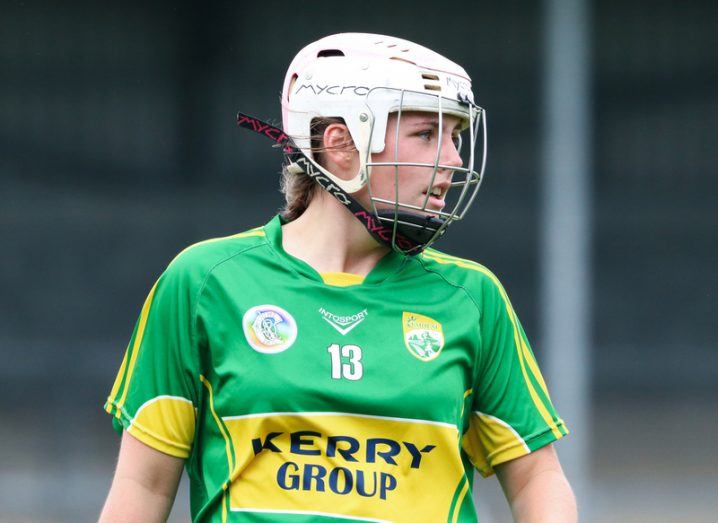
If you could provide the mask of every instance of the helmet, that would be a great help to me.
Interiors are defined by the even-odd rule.
[[[416,254],[440,237],[451,223],[462,218],[473,201],[480,186],[486,159],[486,132],[484,111],[474,103],[470,79],[463,68],[428,48],[399,38],[365,33],[344,33],[325,37],[303,48],[292,61],[285,77],[282,95],[282,115],[284,131],[304,157],[300,162],[291,162],[288,169],[308,173],[350,209],[379,241],[407,254]],[[427,208],[428,194],[423,206],[419,206],[376,198],[370,193],[371,209],[364,209],[350,196],[369,184],[373,165],[372,154],[384,151],[389,113],[419,111],[439,114],[440,132],[444,114],[459,117],[462,131],[467,131],[469,144],[463,167],[439,165],[440,144],[434,162],[430,164],[400,163],[396,155],[392,166],[410,165],[433,168],[432,185],[438,169],[451,169],[455,179],[450,183],[456,199],[450,210],[434,211]],[[343,119],[359,153],[359,171],[349,181],[338,177],[317,163],[311,148],[312,125],[315,118],[339,117]],[[480,129],[483,138],[480,170],[474,170],[475,147]]]

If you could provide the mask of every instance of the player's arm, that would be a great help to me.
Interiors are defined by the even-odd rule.
[[[117,466],[109,493],[99,520],[100,523],[124,523],[129,522],[146,523],[165,522],[169,515],[175,497],[183,466],[184,460],[165,454],[146,445],[125,431],[123,433]]]
[[[509,504],[516,523],[577,523],[577,510],[575,498],[552,445],[548,445],[522,457],[497,465],[495,470]]]

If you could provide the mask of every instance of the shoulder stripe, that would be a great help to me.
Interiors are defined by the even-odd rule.
[[[124,382],[122,394],[120,398],[116,403],[116,411],[115,416],[119,419],[121,415],[121,411],[125,401],[129,388],[129,383],[132,377],[137,358],[143,338],[151,306],[157,285],[157,282],[155,282],[143,305],[137,330],[131,349],[128,347],[125,359],[129,358],[129,362],[124,370],[126,374],[123,380]],[[111,397],[111,402],[114,403],[115,398]],[[115,390],[114,386],[112,391],[119,392]]]
[[[519,330],[515,312],[503,287],[496,276],[485,267],[477,263],[446,255],[440,254],[436,251],[423,252],[423,256],[430,260],[443,264],[452,264],[464,268],[477,271],[488,277],[496,286],[503,300],[513,327],[515,345],[523,376],[530,395],[539,413],[557,438],[563,437],[548,409],[536,390],[529,375],[529,371],[548,401],[550,401],[548,391],[537,364]]]
[[[198,242],[187,247],[177,254],[172,261],[174,261],[183,254],[199,246],[218,242],[251,237],[262,237],[266,236],[262,226],[244,232],[224,237],[213,238]]]
[[[117,395],[124,380],[128,361],[128,356],[131,351],[131,346],[128,344],[124,354],[120,368],[117,374],[112,388],[110,394],[107,399],[107,403],[105,409],[108,413],[113,414],[112,410],[113,408],[113,402],[116,401]],[[119,414],[119,411],[115,414]]]
[[[422,257],[428,259],[426,260],[434,261],[441,264],[452,264],[463,268],[475,270],[493,276],[492,272],[482,265],[474,261],[456,257],[434,251],[432,252],[426,252],[422,253]]]
[[[135,335],[126,350],[119,370],[108,398],[106,409],[111,414],[114,409],[114,416],[119,419],[129,390],[129,384],[132,378],[138,355],[143,339],[147,322],[153,299],[159,280],[157,280],[150,291],[143,305]],[[173,262],[184,253],[200,245],[234,239],[266,236],[262,226],[230,236],[206,240],[192,245],[184,249],[172,260]]]

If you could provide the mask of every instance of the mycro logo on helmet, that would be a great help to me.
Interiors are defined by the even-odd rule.
[[[242,321],[242,325],[246,339],[252,348],[260,353],[273,354],[281,352],[289,348],[297,338],[297,326],[293,317],[286,311],[278,306],[266,304],[253,307],[244,314]]]
[[[352,85],[344,86],[346,85],[326,85],[322,86],[317,84],[316,85],[308,84],[301,84],[294,93],[296,95],[301,93],[305,89],[310,90],[315,95],[325,94],[332,95],[344,95],[346,91],[357,96],[366,96],[370,90],[369,87]]]
[[[469,82],[452,77],[446,75],[446,82],[447,86],[452,88],[458,91],[459,99],[461,101],[469,101],[473,103],[473,95],[471,91],[471,86]]]

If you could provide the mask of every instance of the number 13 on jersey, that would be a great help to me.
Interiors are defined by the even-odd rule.
[[[327,350],[331,356],[331,378],[338,380],[343,378],[352,381],[356,381],[362,378],[363,374],[363,367],[361,362],[362,352],[361,347],[354,345],[345,345],[341,346],[335,343],[329,346]]]

